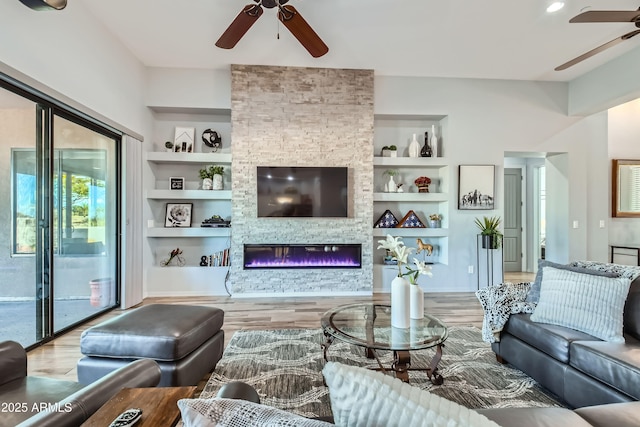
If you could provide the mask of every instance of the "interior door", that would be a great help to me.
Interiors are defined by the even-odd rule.
[[[505,168],[504,177],[504,196],[505,200],[504,213],[504,217],[503,260],[505,272],[518,272],[522,271],[522,193],[522,173],[520,169],[516,168]]]

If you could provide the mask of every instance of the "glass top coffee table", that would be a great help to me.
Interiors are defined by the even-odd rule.
[[[424,370],[433,384],[439,385],[443,383],[443,378],[438,372],[438,364],[442,356],[442,351],[448,332],[446,325],[438,319],[425,313],[424,319],[412,319],[410,328],[396,328],[391,326],[391,313],[390,306],[370,303],[339,306],[326,312],[321,319],[321,324],[326,341],[322,345],[324,358],[327,362],[327,351],[335,339],[365,348],[367,357],[376,359],[378,366],[377,370],[385,372],[389,369],[383,366],[375,350],[392,351],[394,359],[390,368],[394,372],[396,377],[404,381],[409,382],[408,370]],[[436,351],[428,367],[411,367],[410,351],[426,349],[436,347]]]

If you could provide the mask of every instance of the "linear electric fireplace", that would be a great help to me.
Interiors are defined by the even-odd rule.
[[[244,244],[244,269],[302,268],[361,268],[361,244]]]

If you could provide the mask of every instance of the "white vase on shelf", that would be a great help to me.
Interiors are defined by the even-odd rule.
[[[414,132],[412,139],[412,140],[409,145],[408,151],[409,157],[414,158],[420,157],[420,153],[421,149],[420,144],[417,139],[417,136]]]
[[[410,284],[410,319],[422,319],[424,316],[424,292],[418,284]]]
[[[436,134],[436,132],[435,125],[432,125],[431,130],[431,136],[430,143],[433,155],[433,157],[437,157],[439,156],[438,147],[438,138]]]
[[[212,184],[212,189],[215,190],[222,190],[223,188],[223,176],[220,174],[215,174],[213,175]]]
[[[397,185],[392,175],[390,175],[389,178],[389,180],[385,187],[385,191],[388,192],[397,192]]]
[[[410,325],[410,285],[408,281],[402,277],[395,277],[391,284],[391,326],[398,328],[408,328]]]

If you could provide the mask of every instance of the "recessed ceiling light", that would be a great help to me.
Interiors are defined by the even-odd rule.
[[[546,10],[549,13],[553,13],[558,11],[564,7],[564,2],[562,1],[555,1],[548,6]]]

